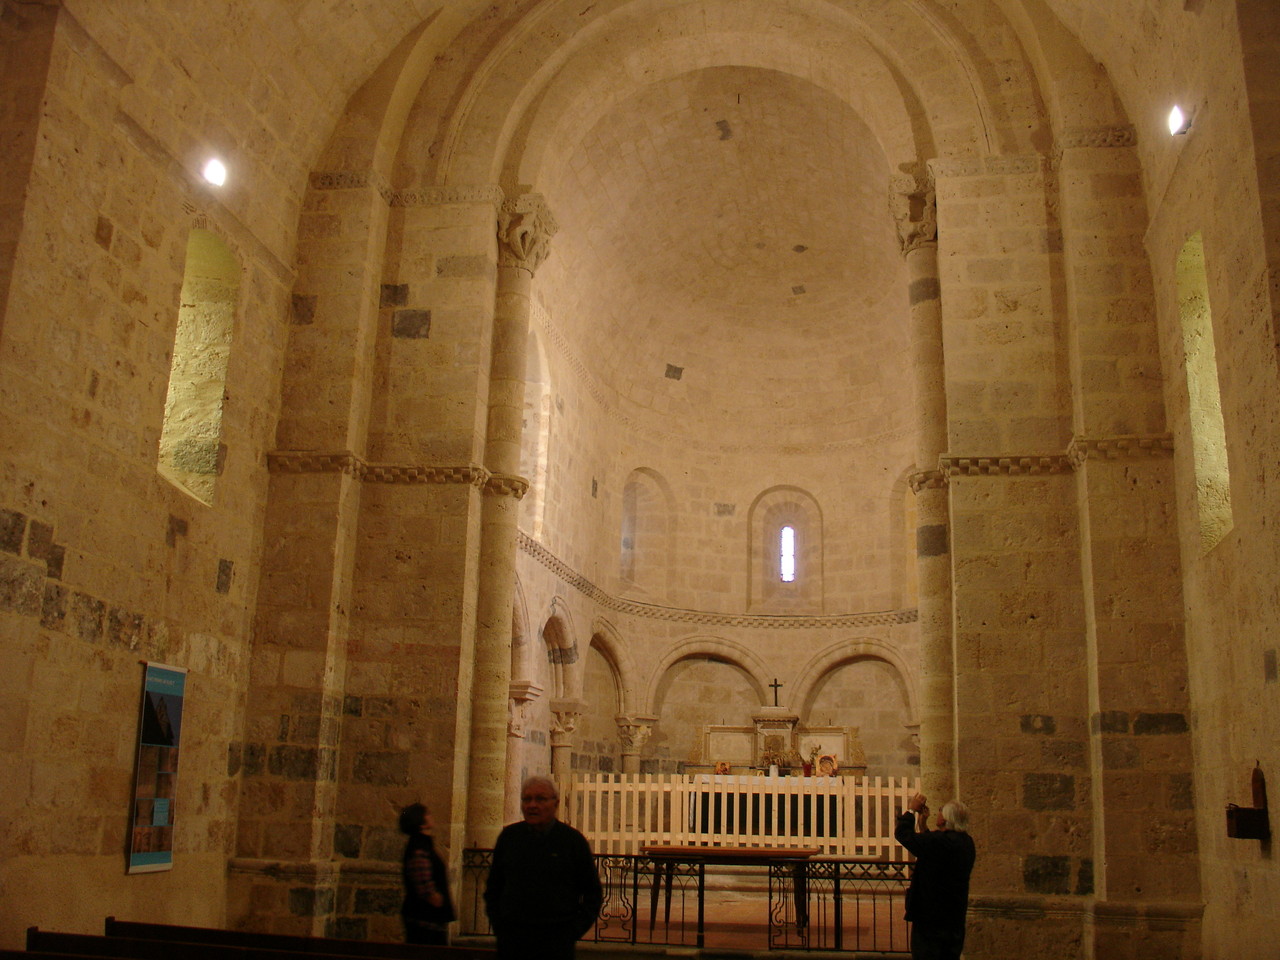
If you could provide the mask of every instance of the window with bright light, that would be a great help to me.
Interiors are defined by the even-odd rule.
[[[233,326],[239,294],[240,267],[228,245],[219,237],[204,229],[194,229],[189,236],[181,297],[173,346],[169,386],[159,447],[159,472],[170,481],[206,504],[212,504],[215,483],[223,462],[222,424],[225,384],[230,353]]]
[[[795,529],[790,526],[783,526],[780,531],[780,579],[784,582],[794,582],[796,569],[796,558]]]
[[[1229,464],[1215,349],[1213,320],[1210,305],[1203,238],[1197,233],[1185,243],[1177,264],[1177,287],[1184,356],[1201,551],[1206,553],[1219,543],[1233,527]]]

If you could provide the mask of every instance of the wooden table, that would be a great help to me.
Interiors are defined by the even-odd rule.
[[[665,879],[664,923],[669,926],[670,922],[673,871],[676,861],[697,861],[703,869],[707,863],[722,865],[748,865],[767,864],[778,861],[794,861],[797,867],[820,852],[820,847],[759,847],[680,845],[645,845],[640,848],[641,854],[652,859],[655,865],[650,894],[650,934],[655,926],[659,888]],[[797,926],[807,927],[807,896],[805,870],[795,868],[793,876]],[[697,947],[704,947],[704,889],[701,877],[699,882]]]

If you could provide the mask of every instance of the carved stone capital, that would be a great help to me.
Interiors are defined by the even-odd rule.
[[[566,700],[553,700],[550,705],[551,711],[551,736],[552,746],[564,746],[569,744],[569,738],[576,729],[577,724],[586,706],[582,701]]]
[[[518,500],[523,498],[529,488],[529,481],[525,478],[513,475],[491,474],[484,481],[484,493],[502,496],[513,496]]]
[[[526,194],[502,201],[497,213],[498,265],[525,269],[532,275],[549,254],[549,243],[559,227],[541,194]]]
[[[931,175],[927,171],[922,175],[901,174],[892,178],[890,184],[889,205],[897,230],[903,256],[922,246],[937,242],[937,221],[936,192]]]
[[[615,718],[617,724],[620,743],[623,753],[639,753],[652,735],[656,718],[644,717],[626,717],[620,716]]]

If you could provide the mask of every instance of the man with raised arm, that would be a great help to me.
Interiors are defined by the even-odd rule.
[[[933,830],[929,830],[926,798],[919,793],[908,801],[907,808],[898,817],[894,838],[916,858],[911,881],[906,897],[906,919],[912,923],[911,960],[959,960],[964,944],[970,875],[976,858],[975,844],[968,832],[969,812],[958,800],[951,800],[942,807]]]

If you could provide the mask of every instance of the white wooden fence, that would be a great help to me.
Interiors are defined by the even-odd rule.
[[[637,854],[645,844],[765,847],[819,847],[819,856],[860,857],[905,861],[907,853],[892,839],[896,815],[919,789],[919,778],[784,777],[695,774],[671,775],[579,774],[562,787],[561,816],[585,834],[597,854]]]

